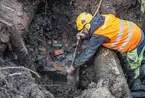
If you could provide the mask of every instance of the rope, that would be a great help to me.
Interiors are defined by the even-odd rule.
[[[21,66],[19,67],[0,67],[0,72],[1,70],[10,69],[23,69],[31,72],[37,76],[39,78],[41,78],[39,74],[36,72],[28,68]]]
[[[76,47],[74,52],[72,61],[71,65],[72,67],[76,56],[77,50],[79,43],[79,39],[77,39]]]
[[[103,0],[100,0],[98,7],[93,16],[94,18],[96,16],[99,10]]]

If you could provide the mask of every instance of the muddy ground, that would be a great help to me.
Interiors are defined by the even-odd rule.
[[[82,11],[86,11],[94,13],[94,12],[96,8],[95,4],[98,4],[98,0],[95,2],[92,0],[46,0],[41,3],[40,3],[35,15],[31,23],[27,33],[24,40],[29,53],[33,59],[33,61],[35,64],[37,70],[41,76],[42,78],[40,84],[44,88],[49,91],[53,94],[55,98],[71,98],[79,96],[80,94],[83,90],[88,88],[88,84],[94,82],[96,82],[95,77],[95,73],[94,68],[91,62],[90,62],[89,66],[81,68],[80,85],[79,83],[78,88],[77,88],[73,86],[71,88],[70,84],[67,84],[67,82],[66,75],[52,68],[52,62],[57,63],[55,64],[65,65],[65,62],[72,59],[72,54],[75,47],[76,37],[75,38],[77,31],[76,32],[75,22],[76,16]],[[117,1],[109,0],[104,0],[104,4],[101,8],[99,12],[100,14],[103,13],[113,13],[120,17],[124,19],[128,19],[136,23],[141,27],[144,25],[141,22],[142,20],[140,12],[140,6],[137,1],[134,1],[128,0],[128,3],[124,2],[127,0],[115,0]],[[16,54],[9,51],[8,51],[3,55],[0,56],[5,59],[13,62],[18,65],[19,65]],[[54,50],[58,50],[56,49],[63,49],[64,51],[63,55],[59,56],[54,56]],[[94,6],[90,8],[90,5]],[[84,47],[85,49],[85,45],[83,45]],[[108,9],[103,9],[106,8]]]

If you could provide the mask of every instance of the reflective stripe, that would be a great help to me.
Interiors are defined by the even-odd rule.
[[[122,37],[124,28],[124,20],[121,20],[120,26],[120,30],[117,38],[115,43],[113,43],[110,47],[110,48],[114,48],[117,43],[119,43]]]
[[[107,17],[106,18],[104,24],[102,27],[102,29],[105,29],[107,21],[108,21],[109,16]]]
[[[129,22],[129,31],[128,36],[125,41],[122,45],[122,46],[117,50],[122,51],[125,47],[130,41],[131,40],[133,31],[132,22]]]

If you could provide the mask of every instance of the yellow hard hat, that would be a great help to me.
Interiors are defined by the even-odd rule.
[[[85,25],[88,24],[89,24],[93,17],[93,15],[89,13],[85,12],[81,13],[77,18],[76,21],[76,25],[78,30],[82,30]]]

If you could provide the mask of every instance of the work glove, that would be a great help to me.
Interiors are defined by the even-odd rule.
[[[75,68],[73,66],[69,66],[71,67],[67,70],[67,74],[70,75],[74,72]]]
[[[77,39],[79,40],[86,37],[85,36],[82,32],[81,33],[80,31],[77,35]]]

